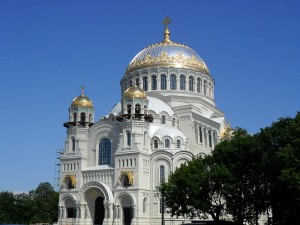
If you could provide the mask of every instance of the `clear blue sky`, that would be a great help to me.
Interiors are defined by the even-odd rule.
[[[66,131],[62,124],[68,120],[68,108],[73,98],[79,95],[81,84],[86,86],[85,92],[94,102],[97,120],[108,112],[120,98],[119,82],[132,58],[147,45],[161,41],[163,37],[162,19],[168,15],[173,21],[170,26],[172,40],[190,46],[203,58],[216,82],[215,89],[216,104],[225,114],[233,127],[239,126],[254,134],[280,117],[293,116],[299,111],[300,85],[300,1],[231,1],[217,0],[198,1],[100,1],[96,0],[82,1],[56,1],[40,0],[22,1],[0,0],[0,71],[1,97],[0,116],[1,120],[0,139],[0,191],[19,191],[26,192],[36,188],[39,183],[47,181],[53,184],[56,152],[64,146]]]

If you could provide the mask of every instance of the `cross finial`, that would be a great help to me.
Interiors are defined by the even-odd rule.
[[[84,86],[82,84],[81,89],[81,95],[84,96]]]
[[[165,24],[164,38],[164,42],[167,43],[171,42],[169,38],[170,38],[170,32],[168,28],[168,26],[171,22],[172,20],[168,17],[166,16],[164,20],[163,21],[164,26]]]

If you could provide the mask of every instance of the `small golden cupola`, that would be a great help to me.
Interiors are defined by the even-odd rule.
[[[74,98],[69,109],[69,122],[64,123],[64,126],[68,128],[71,126],[76,126],[80,125],[81,127],[92,126],[94,123],[94,108],[93,103],[91,99],[84,95],[84,86],[82,86],[81,95],[78,96]]]
[[[128,119],[144,119],[151,122],[154,118],[148,116],[148,104],[149,102],[147,98],[146,92],[138,86],[133,86],[135,87],[130,87],[124,92],[122,100],[122,110],[123,114],[118,116],[116,120],[121,121],[125,118]]]

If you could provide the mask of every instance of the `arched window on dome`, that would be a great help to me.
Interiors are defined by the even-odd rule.
[[[166,75],[161,75],[161,90],[166,90],[167,88],[167,86]]]
[[[203,87],[204,90],[203,91],[206,96],[207,94],[207,82],[208,81],[204,80],[204,89]]]
[[[92,122],[92,114],[90,112],[89,117],[89,122]]]
[[[154,149],[156,149],[158,148],[158,140],[155,140],[153,141]]]
[[[143,77],[143,90],[146,91],[148,90],[148,78],[147,77]]]
[[[201,78],[197,78],[197,92],[200,93],[201,93],[201,90],[202,82]]]
[[[73,113],[73,120],[76,124],[77,120],[77,113]]]
[[[99,146],[99,165],[109,165],[111,162],[111,141],[107,138],[105,138],[101,140]]]
[[[208,88],[208,95],[211,96],[211,83],[209,81]]]
[[[136,104],[135,107],[135,114],[140,114],[141,112],[141,106],[138,104]]]
[[[127,146],[131,146],[131,132],[129,131],[126,132],[127,136]]]
[[[152,90],[157,90],[157,78],[155,75],[151,77],[152,79]]]
[[[86,116],[86,115],[83,111],[80,115],[80,120],[81,122],[85,122]]]
[[[166,116],[164,115],[162,115],[161,120],[161,124],[165,124],[166,122]]]
[[[135,81],[135,84],[138,88],[139,86],[139,82],[140,84],[139,80],[140,81],[138,77]]]
[[[180,90],[185,90],[186,88],[185,89],[186,84],[185,86],[186,82],[186,78],[185,75],[180,75]]]
[[[133,85],[133,81],[131,79],[129,82],[129,86],[132,87]]]
[[[194,78],[191,76],[189,76],[189,91],[194,91]]]
[[[178,139],[176,142],[176,148],[181,148],[181,140]]]
[[[165,148],[170,148],[170,140],[169,139],[165,139]]]
[[[127,114],[131,114],[131,104],[128,104],[127,107]]]
[[[170,89],[172,90],[176,90],[176,85],[177,87],[176,82],[176,76],[175,75],[171,75],[170,78]]]

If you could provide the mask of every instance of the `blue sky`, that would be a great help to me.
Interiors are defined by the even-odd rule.
[[[0,0],[0,77],[2,102],[0,108],[1,125],[0,136],[0,191],[17,191],[26,192],[36,188],[39,183],[47,181],[53,185],[56,153],[64,144],[66,131],[62,124],[68,120],[68,108],[73,98],[79,95],[81,85],[85,86],[85,94],[93,100],[96,111],[97,120],[108,112],[121,97],[119,82],[132,58],[147,45],[161,41],[163,37],[162,19],[167,15],[173,20],[170,26],[171,40],[190,46],[203,58],[215,80],[215,98],[217,106],[224,112],[233,127],[239,126],[254,134],[280,117],[293,116],[299,111],[300,59],[300,1],[235,1],[229,0],[191,1],[70,1],[54,1],[40,0],[22,1]]]

